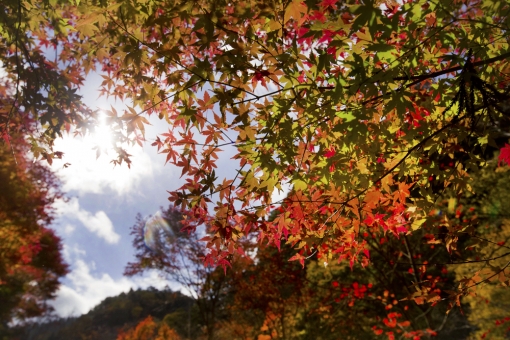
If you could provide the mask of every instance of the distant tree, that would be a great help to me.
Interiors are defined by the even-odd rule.
[[[120,332],[116,340],[181,340],[181,337],[164,322],[156,323],[151,316],[149,316],[142,321],[133,329],[124,332]]]
[[[140,274],[148,270],[155,270],[162,276],[179,283],[190,295],[195,300],[199,317],[199,321],[204,327],[208,339],[214,339],[218,320],[222,318],[222,310],[229,279],[229,275],[222,268],[206,267],[203,263],[207,253],[206,243],[200,240],[199,234],[183,230],[182,220],[187,217],[187,213],[170,206],[163,214],[158,213],[148,219],[144,219],[138,214],[136,224],[132,227],[133,243],[136,261],[128,264],[125,270],[125,275],[130,276]],[[237,262],[233,261],[234,270],[240,266],[241,260]]]
[[[29,147],[20,136],[15,139],[13,134],[12,144],[0,143],[0,299],[0,332],[5,331],[7,323],[14,319],[21,321],[27,318],[39,316],[51,310],[47,302],[54,297],[59,285],[59,279],[68,273],[68,266],[63,262],[61,241],[50,228],[55,215],[52,206],[55,199],[62,198],[59,182],[53,173],[45,166],[31,160],[27,155]]]
[[[232,273],[228,288],[226,300],[228,315],[225,321],[220,323],[222,329],[230,329],[230,334],[223,330],[224,337],[248,339],[266,338],[271,339],[301,339],[299,323],[308,311],[307,306],[314,292],[314,288],[309,289],[306,280],[306,272],[298,263],[287,261],[293,252],[291,247],[284,245],[280,251],[266,245],[258,248],[254,259],[240,270]]]

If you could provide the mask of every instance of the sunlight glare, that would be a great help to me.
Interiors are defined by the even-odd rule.
[[[110,129],[106,123],[106,117],[105,113],[101,111],[99,114],[99,125],[95,129],[89,136],[85,137],[85,140],[90,139],[90,144],[91,142],[93,148],[100,148],[101,152],[111,149],[112,139],[112,135]]]
[[[154,170],[161,167],[153,163],[149,155],[139,145],[124,145],[116,141],[115,135],[109,125],[106,114],[101,111],[98,115],[98,124],[93,131],[85,135],[74,137],[72,132],[61,139],[57,139],[55,143],[55,149],[62,152],[64,156],[62,160],[53,162],[52,166],[60,175],[64,182],[64,191],[76,191],[81,194],[90,193],[98,194],[110,190],[120,195],[138,190],[143,179],[152,178]],[[116,156],[115,146],[120,146],[135,160],[129,169],[126,164],[116,166],[111,162]]]

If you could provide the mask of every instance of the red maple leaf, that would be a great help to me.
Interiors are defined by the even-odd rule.
[[[306,80],[306,76],[304,71],[302,71],[300,75],[297,79],[299,82],[300,83],[304,83]]]
[[[498,158],[498,166],[500,166],[500,164],[503,160],[507,165],[510,165],[510,146],[509,144],[505,144],[505,146],[500,150],[500,154]]]
[[[329,7],[333,8],[331,9],[335,9],[337,8],[336,4],[337,0],[323,0],[320,4],[321,7],[325,9]]]
[[[336,153],[334,148],[332,146],[330,149],[326,151],[324,155],[326,158],[330,158],[334,156],[335,154]]]
[[[263,85],[266,89],[267,87],[265,77],[268,77],[270,74],[270,72],[266,70],[256,70],[253,78],[252,79],[252,84],[255,86],[260,80],[262,87]]]
[[[319,43],[325,42],[328,44],[331,42],[334,36],[334,32],[330,30],[326,29],[321,32],[323,33],[320,39],[319,38]]]

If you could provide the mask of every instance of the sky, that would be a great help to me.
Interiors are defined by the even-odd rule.
[[[157,148],[150,145],[160,133],[167,132],[168,126],[166,122],[159,120],[155,115],[149,119],[151,125],[146,127],[145,137],[146,141],[143,147],[136,145],[125,150],[132,155],[131,169],[124,164],[115,167],[110,162],[115,154],[112,150],[109,155],[103,153],[97,160],[94,145],[104,145],[108,143],[109,136],[107,127],[100,127],[94,134],[83,137],[66,136],[56,141],[54,150],[64,152],[63,160],[55,159],[51,167],[62,180],[63,190],[67,195],[67,201],[58,201],[55,205],[58,215],[53,227],[62,240],[64,257],[71,271],[63,280],[55,300],[51,302],[55,309],[56,314],[62,317],[78,316],[86,313],[107,297],[114,296],[132,289],[154,287],[161,289],[166,287],[188,293],[177,284],[163,279],[154,271],[144,276],[127,278],[122,275],[127,262],[134,261],[134,251],[130,229],[136,222],[138,212],[145,218],[155,214],[161,208],[167,208],[169,204],[167,190],[178,189],[185,181],[180,178],[181,170],[170,164],[165,164],[166,155],[158,154]],[[98,88],[103,79],[98,75],[93,73],[88,76],[84,86],[81,90],[84,102],[93,109],[108,110],[112,106],[121,113],[126,105],[99,96]],[[230,159],[234,154],[236,148],[227,146],[218,163],[217,173],[219,178],[228,177],[233,178],[239,163]],[[287,193],[276,191],[273,196],[274,200],[282,199]],[[66,167],[62,167],[66,163],[71,163]]]
[[[60,317],[78,316],[87,312],[107,297],[114,296],[131,289],[144,288],[151,286],[162,289],[168,286],[175,290],[180,288],[177,284],[166,281],[153,272],[144,276],[129,278],[122,276],[125,267],[129,261],[134,261],[134,251],[130,229],[135,223],[138,212],[145,218],[156,213],[161,207],[165,208],[169,205],[167,190],[175,189],[181,184],[177,170],[170,165],[164,165],[165,156],[156,153],[156,149],[150,145],[158,133],[166,131],[167,126],[157,119],[151,120],[152,126],[147,127],[146,136],[147,142],[143,147],[135,146],[127,149],[133,162],[130,169],[124,164],[115,167],[110,162],[116,153],[103,154],[96,160],[95,144],[105,144],[109,138],[107,129],[102,127],[94,134],[82,137],[65,136],[55,142],[55,150],[65,152],[62,160],[55,159],[51,167],[61,179],[68,201],[56,201],[57,218],[53,226],[63,243],[63,255],[71,271],[63,280],[55,300],[51,302]],[[109,109],[111,105],[122,111],[123,103],[109,101],[105,98],[98,98],[98,86],[102,80],[98,74],[90,74],[81,92],[85,102],[92,108]],[[63,163],[70,163],[69,167],[63,167]]]

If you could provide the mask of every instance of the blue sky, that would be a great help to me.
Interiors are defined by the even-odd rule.
[[[180,287],[158,277],[157,273],[151,273],[143,277],[127,278],[122,275],[125,265],[134,259],[131,243],[130,228],[135,222],[137,212],[146,217],[157,212],[159,208],[168,206],[167,191],[176,188],[180,185],[179,174],[171,165],[164,166],[165,156],[157,154],[156,149],[150,145],[157,134],[166,130],[166,124],[157,119],[150,122],[155,125],[147,127],[146,137],[148,141],[144,147],[135,146],[127,150],[132,156],[131,170],[125,165],[113,167],[110,161],[115,153],[103,154],[96,161],[95,144],[104,142],[108,137],[105,131],[83,137],[66,136],[56,141],[55,150],[64,152],[63,160],[56,160],[52,166],[62,180],[69,202],[56,202],[58,217],[53,226],[63,241],[65,261],[70,265],[71,273],[62,280],[62,285],[53,304],[59,316],[76,316],[87,312],[105,298],[133,289],[152,286],[162,288],[169,284],[174,290]],[[122,103],[109,102],[106,98],[99,98],[97,89],[101,78],[97,75],[91,74],[81,92],[86,103],[93,108],[109,109],[111,104],[120,111],[124,108]],[[63,163],[71,163],[69,167],[63,169]]]
[[[169,203],[167,190],[178,189],[185,182],[180,178],[181,170],[170,164],[165,164],[166,155],[158,154],[156,148],[150,145],[159,133],[168,132],[167,122],[159,120],[155,115],[149,119],[151,125],[146,127],[145,137],[147,141],[143,147],[137,145],[125,149],[131,156],[132,163],[130,169],[124,164],[115,167],[110,162],[115,153],[103,154],[97,160],[94,146],[98,144],[105,145],[109,137],[107,128],[100,128],[96,134],[83,137],[73,137],[72,134],[56,141],[54,150],[65,152],[62,160],[54,160],[52,167],[62,180],[64,190],[69,198],[69,202],[57,201],[58,217],[54,224],[54,228],[63,241],[65,259],[70,266],[71,272],[62,281],[62,285],[53,304],[58,315],[63,317],[83,315],[107,297],[117,295],[130,289],[150,287],[163,288],[167,285],[175,290],[180,289],[179,285],[162,279],[154,272],[142,277],[126,278],[122,274],[127,263],[134,260],[134,250],[131,244],[132,239],[129,234],[138,212],[145,218],[156,213],[160,207],[167,208]],[[112,106],[120,113],[125,109],[125,105],[99,96],[98,88],[103,79],[97,74],[90,74],[81,92],[84,98],[84,102],[92,108],[107,110]],[[233,178],[240,161],[230,160],[236,150],[234,146],[226,146],[218,161],[216,173],[220,181],[224,177]],[[278,200],[286,196],[286,192],[273,193],[273,200]],[[267,89],[256,89],[262,95]],[[276,90],[269,84],[269,91]],[[65,169],[63,163],[71,163]],[[289,185],[284,185],[286,191]]]

